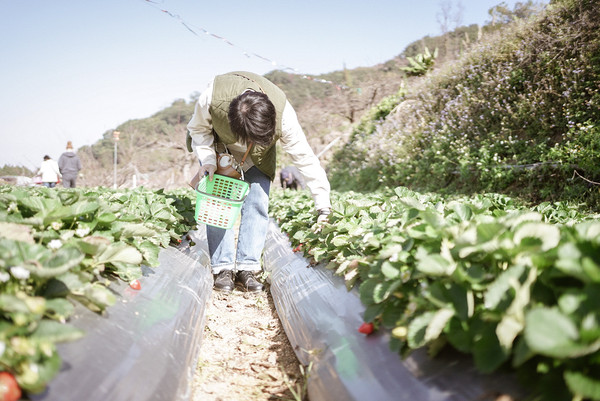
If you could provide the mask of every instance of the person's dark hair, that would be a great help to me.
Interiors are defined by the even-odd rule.
[[[228,115],[229,122],[231,129],[241,143],[247,144],[253,142],[258,145],[265,146],[269,145],[273,140],[275,132],[276,122],[276,112],[274,106],[265,93],[251,91],[247,91],[235,98],[230,105]]]
[[[46,155],[45,155],[43,159],[45,160],[49,160],[50,158],[50,156]]]

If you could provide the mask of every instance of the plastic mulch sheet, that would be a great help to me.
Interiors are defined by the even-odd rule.
[[[194,374],[203,331],[206,306],[212,292],[213,278],[209,268],[205,237],[203,231],[190,233],[196,245],[190,248],[186,241],[177,248],[171,247],[161,250],[159,257],[160,265],[152,269],[144,267],[144,276],[140,280],[142,287],[138,292],[121,281],[110,284],[117,296],[117,302],[106,310],[105,315],[98,315],[80,305],[76,305],[76,314],[71,320],[72,324],[84,330],[86,334],[82,339],[72,342],[59,344],[58,350],[63,362],[61,371],[49,384],[44,393],[32,396],[31,400],[70,401],[138,401],[165,400],[174,401],[190,399]]]
[[[484,375],[477,373],[469,356],[450,351],[443,352],[434,359],[429,358],[424,350],[418,350],[404,360],[396,353],[389,350],[389,332],[382,331],[366,336],[357,331],[363,320],[364,307],[360,301],[357,289],[347,292],[343,278],[334,275],[322,266],[310,267],[307,260],[299,254],[293,253],[287,236],[281,232],[275,222],[271,220],[264,256],[264,269],[270,272],[271,291],[278,314],[290,342],[303,366],[313,362],[308,381],[308,393],[311,401],[330,400],[356,400],[435,401],[450,400],[454,401],[493,400],[501,393],[519,397],[523,394],[511,375]]]

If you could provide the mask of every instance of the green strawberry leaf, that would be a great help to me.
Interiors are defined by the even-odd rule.
[[[600,339],[588,344],[581,344],[578,329],[571,319],[556,309],[552,308],[537,308],[527,312],[524,334],[528,346],[531,350],[543,355],[558,358],[570,358],[579,357],[593,353],[600,349]]]

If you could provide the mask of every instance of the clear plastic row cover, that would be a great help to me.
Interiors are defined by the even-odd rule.
[[[264,255],[264,268],[269,272],[270,288],[279,317],[302,365],[313,364],[308,379],[308,393],[311,401],[330,400],[349,400],[440,401],[495,400],[499,394],[521,394],[513,377],[503,375],[485,376],[477,373],[469,357],[452,351],[444,352],[434,359],[430,359],[424,350],[419,350],[404,360],[396,353],[389,350],[389,331],[382,330],[368,336],[357,332],[363,321],[364,306],[361,302],[356,289],[348,292],[341,277],[335,276],[321,265],[312,268],[305,258],[291,250],[290,242],[272,219]]]
[[[92,312],[80,305],[76,305],[76,314],[71,320],[72,324],[84,330],[86,334],[81,340],[59,344],[58,351],[63,361],[61,370],[43,393],[31,396],[31,400],[66,401],[147,401],[154,400],[182,401],[191,399],[192,384],[203,333],[206,306],[212,291],[213,278],[210,272],[205,239],[201,231],[190,233],[196,245],[191,249],[187,241],[176,247],[163,249],[159,255],[160,266],[152,269],[145,267],[140,290],[135,290],[121,281],[115,281],[110,285],[118,300],[101,315]]]

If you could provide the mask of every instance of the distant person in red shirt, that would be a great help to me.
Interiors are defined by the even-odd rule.
[[[82,167],[80,160],[76,154],[73,150],[73,146],[71,141],[67,142],[66,150],[60,157],[58,163],[62,177],[63,186],[66,188],[76,188],[76,181],[78,174]]]

